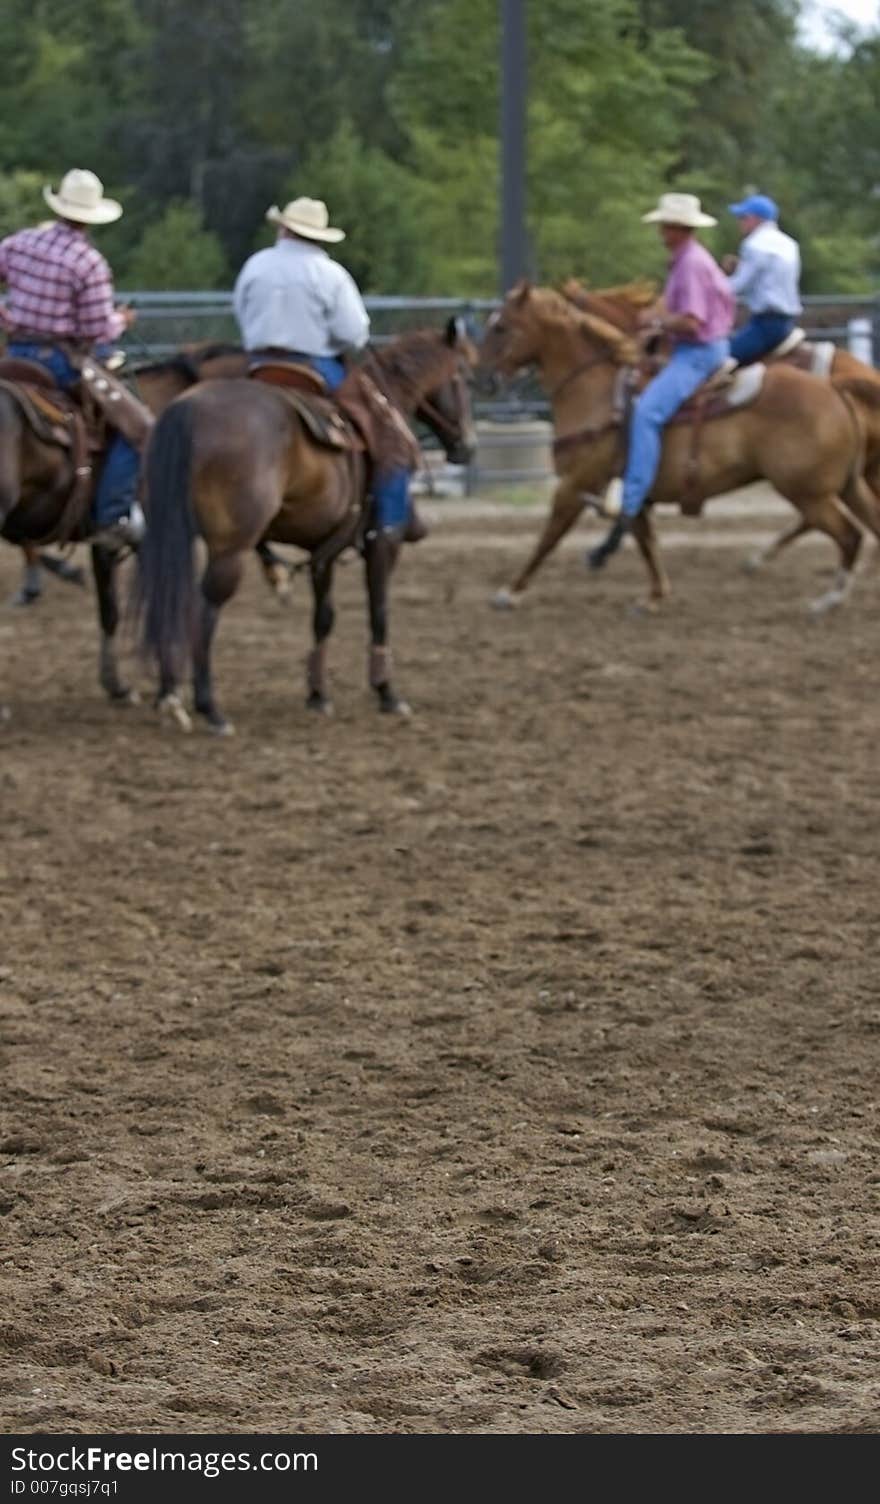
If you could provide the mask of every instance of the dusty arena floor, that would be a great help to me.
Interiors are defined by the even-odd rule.
[[[0,553],[0,913],[2,1116],[0,1135],[0,1350],[4,1431],[659,1433],[873,1432],[880,1429],[880,843],[878,664],[880,577],[864,578],[847,611],[817,625],[803,608],[831,576],[831,546],[805,542],[755,580],[738,568],[747,542],[776,524],[750,515],[664,523],[676,600],[660,620],[626,613],[643,575],[631,547],[595,579],[580,563],[595,523],[549,562],[519,614],[494,615],[485,602],[532,542],[536,517],[438,507],[435,535],[403,558],[392,601],[399,683],[417,712],[409,724],[378,717],[364,691],[364,603],[357,566],[340,570],[334,720],[310,719],[301,704],[307,594],[281,613],[253,567],[222,624],[217,658],[222,701],[239,734],[226,741],[160,729],[149,706],[114,711],[96,690],[91,602],[51,579],[39,608],[10,611],[18,559]]]

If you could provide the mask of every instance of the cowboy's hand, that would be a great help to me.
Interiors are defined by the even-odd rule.
[[[637,326],[641,329],[657,329],[660,325],[661,321],[660,310],[654,307],[639,310],[636,320]]]
[[[729,275],[735,272],[738,265],[739,259],[737,255],[733,253],[727,253],[721,257],[721,267],[724,272]]]

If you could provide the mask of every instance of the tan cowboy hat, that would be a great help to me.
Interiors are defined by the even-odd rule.
[[[86,224],[107,224],[119,219],[124,210],[120,203],[103,195],[103,184],[97,176],[88,170],[72,169],[64,176],[57,194],[47,185],[43,191],[46,202],[62,218]]]
[[[328,224],[329,218],[327,207],[324,202],[306,197],[302,197],[290,202],[282,209],[274,204],[267,212],[266,217],[269,222],[280,225],[297,235],[309,239],[326,242],[339,242],[345,238],[345,232]]]
[[[642,216],[642,222],[678,225],[690,228],[712,227],[718,223],[716,219],[702,212],[700,201],[695,195],[671,192],[661,195],[657,208]]]

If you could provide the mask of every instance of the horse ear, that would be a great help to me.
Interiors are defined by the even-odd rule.
[[[464,318],[460,315],[450,317],[447,323],[445,331],[445,342],[449,347],[454,347],[464,339],[466,333],[465,322]]]
[[[509,292],[507,296],[509,301],[515,305],[520,306],[526,302],[531,292],[531,283],[526,279],[520,279]]]

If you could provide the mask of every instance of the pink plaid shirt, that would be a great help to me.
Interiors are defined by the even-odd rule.
[[[3,318],[13,336],[16,332],[105,343],[117,339],[126,325],[123,315],[115,310],[113,281],[108,263],[81,228],[59,221],[48,226],[21,230],[0,241],[0,278],[9,288]]]

